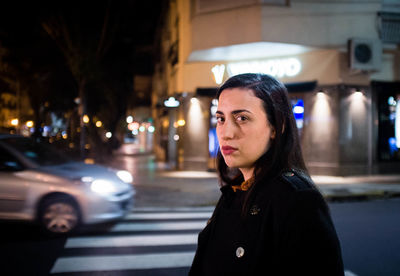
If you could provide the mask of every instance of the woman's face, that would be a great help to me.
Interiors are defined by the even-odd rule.
[[[267,119],[267,115],[264,109],[262,100],[256,97],[251,89],[235,88],[222,90],[219,99],[217,114],[217,134],[221,152],[228,167],[239,168],[244,175],[244,170],[252,170],[256,161],[267,151],[271,139],[275,138],[275,131]]]

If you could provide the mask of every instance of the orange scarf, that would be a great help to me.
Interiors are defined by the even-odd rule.
[[[254,177],[251,178],[246,181],[244,181],[239,185],[231,186],[234,192],[238,191],[236,190],[246,191],[251,187],[254,182]]]

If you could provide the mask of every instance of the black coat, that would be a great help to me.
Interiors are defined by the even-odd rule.
[[[344,276],[340,244],[325,201],[310,179],[306,176],[294,171],[285,173],[271,181],[265,182],[261,189],[257,191],[257,196],[251,203],[251,207],[244,219],[241,215],[244,196],[246,192],[240,191],[234,192],[230,186],[221,187],[222,194],[211,219],[207,225],[199,235],[197,251],[189,274],[190,276],[235,275],[278,275],[337,276]]]

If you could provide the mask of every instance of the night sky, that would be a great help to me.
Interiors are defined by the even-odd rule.
[[[155,41],[155,31],[160,21],[160,16],[166,1],[157,1],[50,1],[46,2],[32,1],[8,1],[2,4],[0,11],[0,94],[5,92],[17,93],[17,79],[20,89],[26,91],[35,112],[35,121],[43,121],[43,108],[62,114],[74,108],[74,100],[79,94],[80,87],[84,86],[84,94],[87,98],[88,115],[103,117],[106,125],[115,125],[125,112],[128,97],[139,105],[149,105],[150,94],[144,99],[132,97],[134,75],[151,75],[154,67]],[[115,115],[115,118],[109,118],[105,110]]]

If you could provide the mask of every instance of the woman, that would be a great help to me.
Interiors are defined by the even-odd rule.
[[[217,134],[220,146],[217,169],[221,183],[222,194],[213,214],[204,230],[199,234],[197,251],[189,275],[297,275],[317,275],[321,276],[334,275],[344,275],[340,245],[329,213],[328,206],[308,175],[301,152],[296,124],[286,89],[283,84],[270,76],[261,74],[241,74],[228,79],[216,93],[219,101],[217,113]]]

